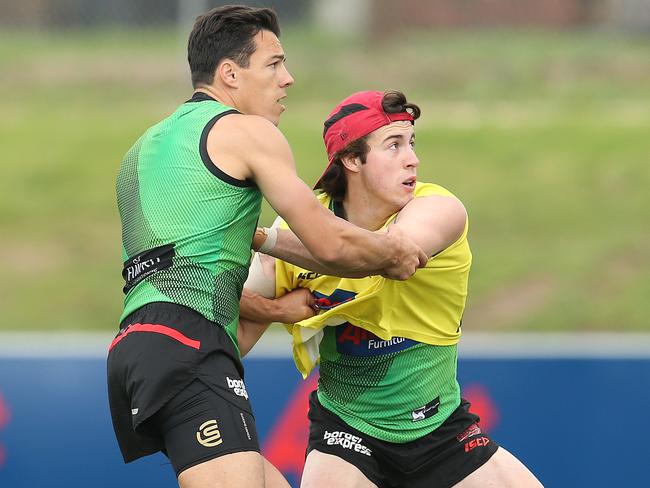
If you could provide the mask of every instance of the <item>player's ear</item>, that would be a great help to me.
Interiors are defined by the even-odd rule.
[[[349,155],[341,158],[341,162],[346,169],[352,172],[359,172],[361,167],[361,162],[359,156]]]
[[[216,69],[215,77],[218,77],[221,82],[227,86],[235,89],[238,85],[237,73],[239,68],[237,64],[233,61],[229,59],[226,59],[219,63]]]

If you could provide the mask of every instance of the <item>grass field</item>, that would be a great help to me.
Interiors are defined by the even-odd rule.
[[[465,328],[476,330],[648,330],[650,321],[650,191],[650,39],[591,32],[567,33],[495,32],[432,34],[420,33],[379,41],[332,40],[311,30],[293,28],[283,35],[289,66],[296,78],[281,125],[294,150],[300,175],[311,183],[323,168],[322,120],[335,101],[355,90],[399,88],[424,108],[417,126],[421,179],[436,181],[456,193],[469,209],[474,259]],[[113,329],[121,304],[119,224],[114,202],[114,177],[123,154],[144,129],[170,112],[190,94],[181,36],[174,30],[73,32],[53,34],[0,33],[0,129],[3,161],[0,178],[0,217],[2,252],[0,256],[0,329]],[[261,219],[268,224],[272,216],[267,206]]]

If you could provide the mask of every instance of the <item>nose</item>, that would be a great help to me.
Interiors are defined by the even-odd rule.
[[[405,156],[405,164],[406,168],[417,168],[419,165],[419,159],[415,151],[412,147],[409,147]]]
[[[282,77],[281,78],[281,87],[284,88],[288,87],[294,84],[294,79],[284,64],[283,63],[284,72]]]

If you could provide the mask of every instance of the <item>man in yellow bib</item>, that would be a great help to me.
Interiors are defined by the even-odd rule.
[[[301,486],[305,488],[428,487],[540,487],[538,479],[520,462],[481,430],[478,417],[469,411],[469,404],[462,399],[457,378],[457,349],[472,257],[467,239],[468,221],[463,203],[442,186],[417,181],[418,158],[415,152],[414,123],[421,113],[418,106],[408,102],[402,93],[368,91],[356,93],[342,101],[325,121],[324,139],[330,163],[315,186],[322,191],[318,200],[337,216],[368,230],[384,233],[389,226],[398,226],[429,255],[428,263],[406,281],[396,281],[351,270],[346,277],[330,277],[285,225],[258,234],[260,243],[269,235],[275,243],[264,246],[271,255],[300,263],[301,267],[262,255],[251,270],[241,309],[240,344],[252,345],[265,327],[249,323],[273,321],[273,302],[261,296],[265,274],[275,280],[275,290],[264,293],[268,298],[302,293],[302,320],[288,326],[293,336],[294,356],[298,369],[306,376],[317,363],[321,364],[318,388],[310,397],[310,427],[308,451]]]

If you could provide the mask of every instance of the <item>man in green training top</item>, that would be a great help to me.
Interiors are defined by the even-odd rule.
[[[111,344],[108,357],[108,390],[114,428],[125,462],[162,450],[169,458],[183,488],[227,486],[260,487],[267,485],[288,485],[260,456],[257,435],[244,381],[239,349],[249,347],[237,342],[239,300],[247,274],[262,194],[285,220],[320,265],[339,276],[379,275],[405,280],[427,261],[421,249],[398,228],[377,234],[357,227],[333,215],[316,200],[308,186],[297,177],[289,144],[277,128],[287,88],[294,82],[286,68],[277,19],[272,10],[226,5],[199,16],[189,37],[188,57],[195,94],[172,114],[146,131],[123,158],[117,181],[117,196],[122,225],[125,300],[119,332]],[[287,316],[277,318],[290,323],[306,316],[312,304],[307,293],[288,294]],[[265,249],[282,242],[286,232],[273,229],[265,235]],[[277,257],[291,261],[291,256],[281,255]]]

